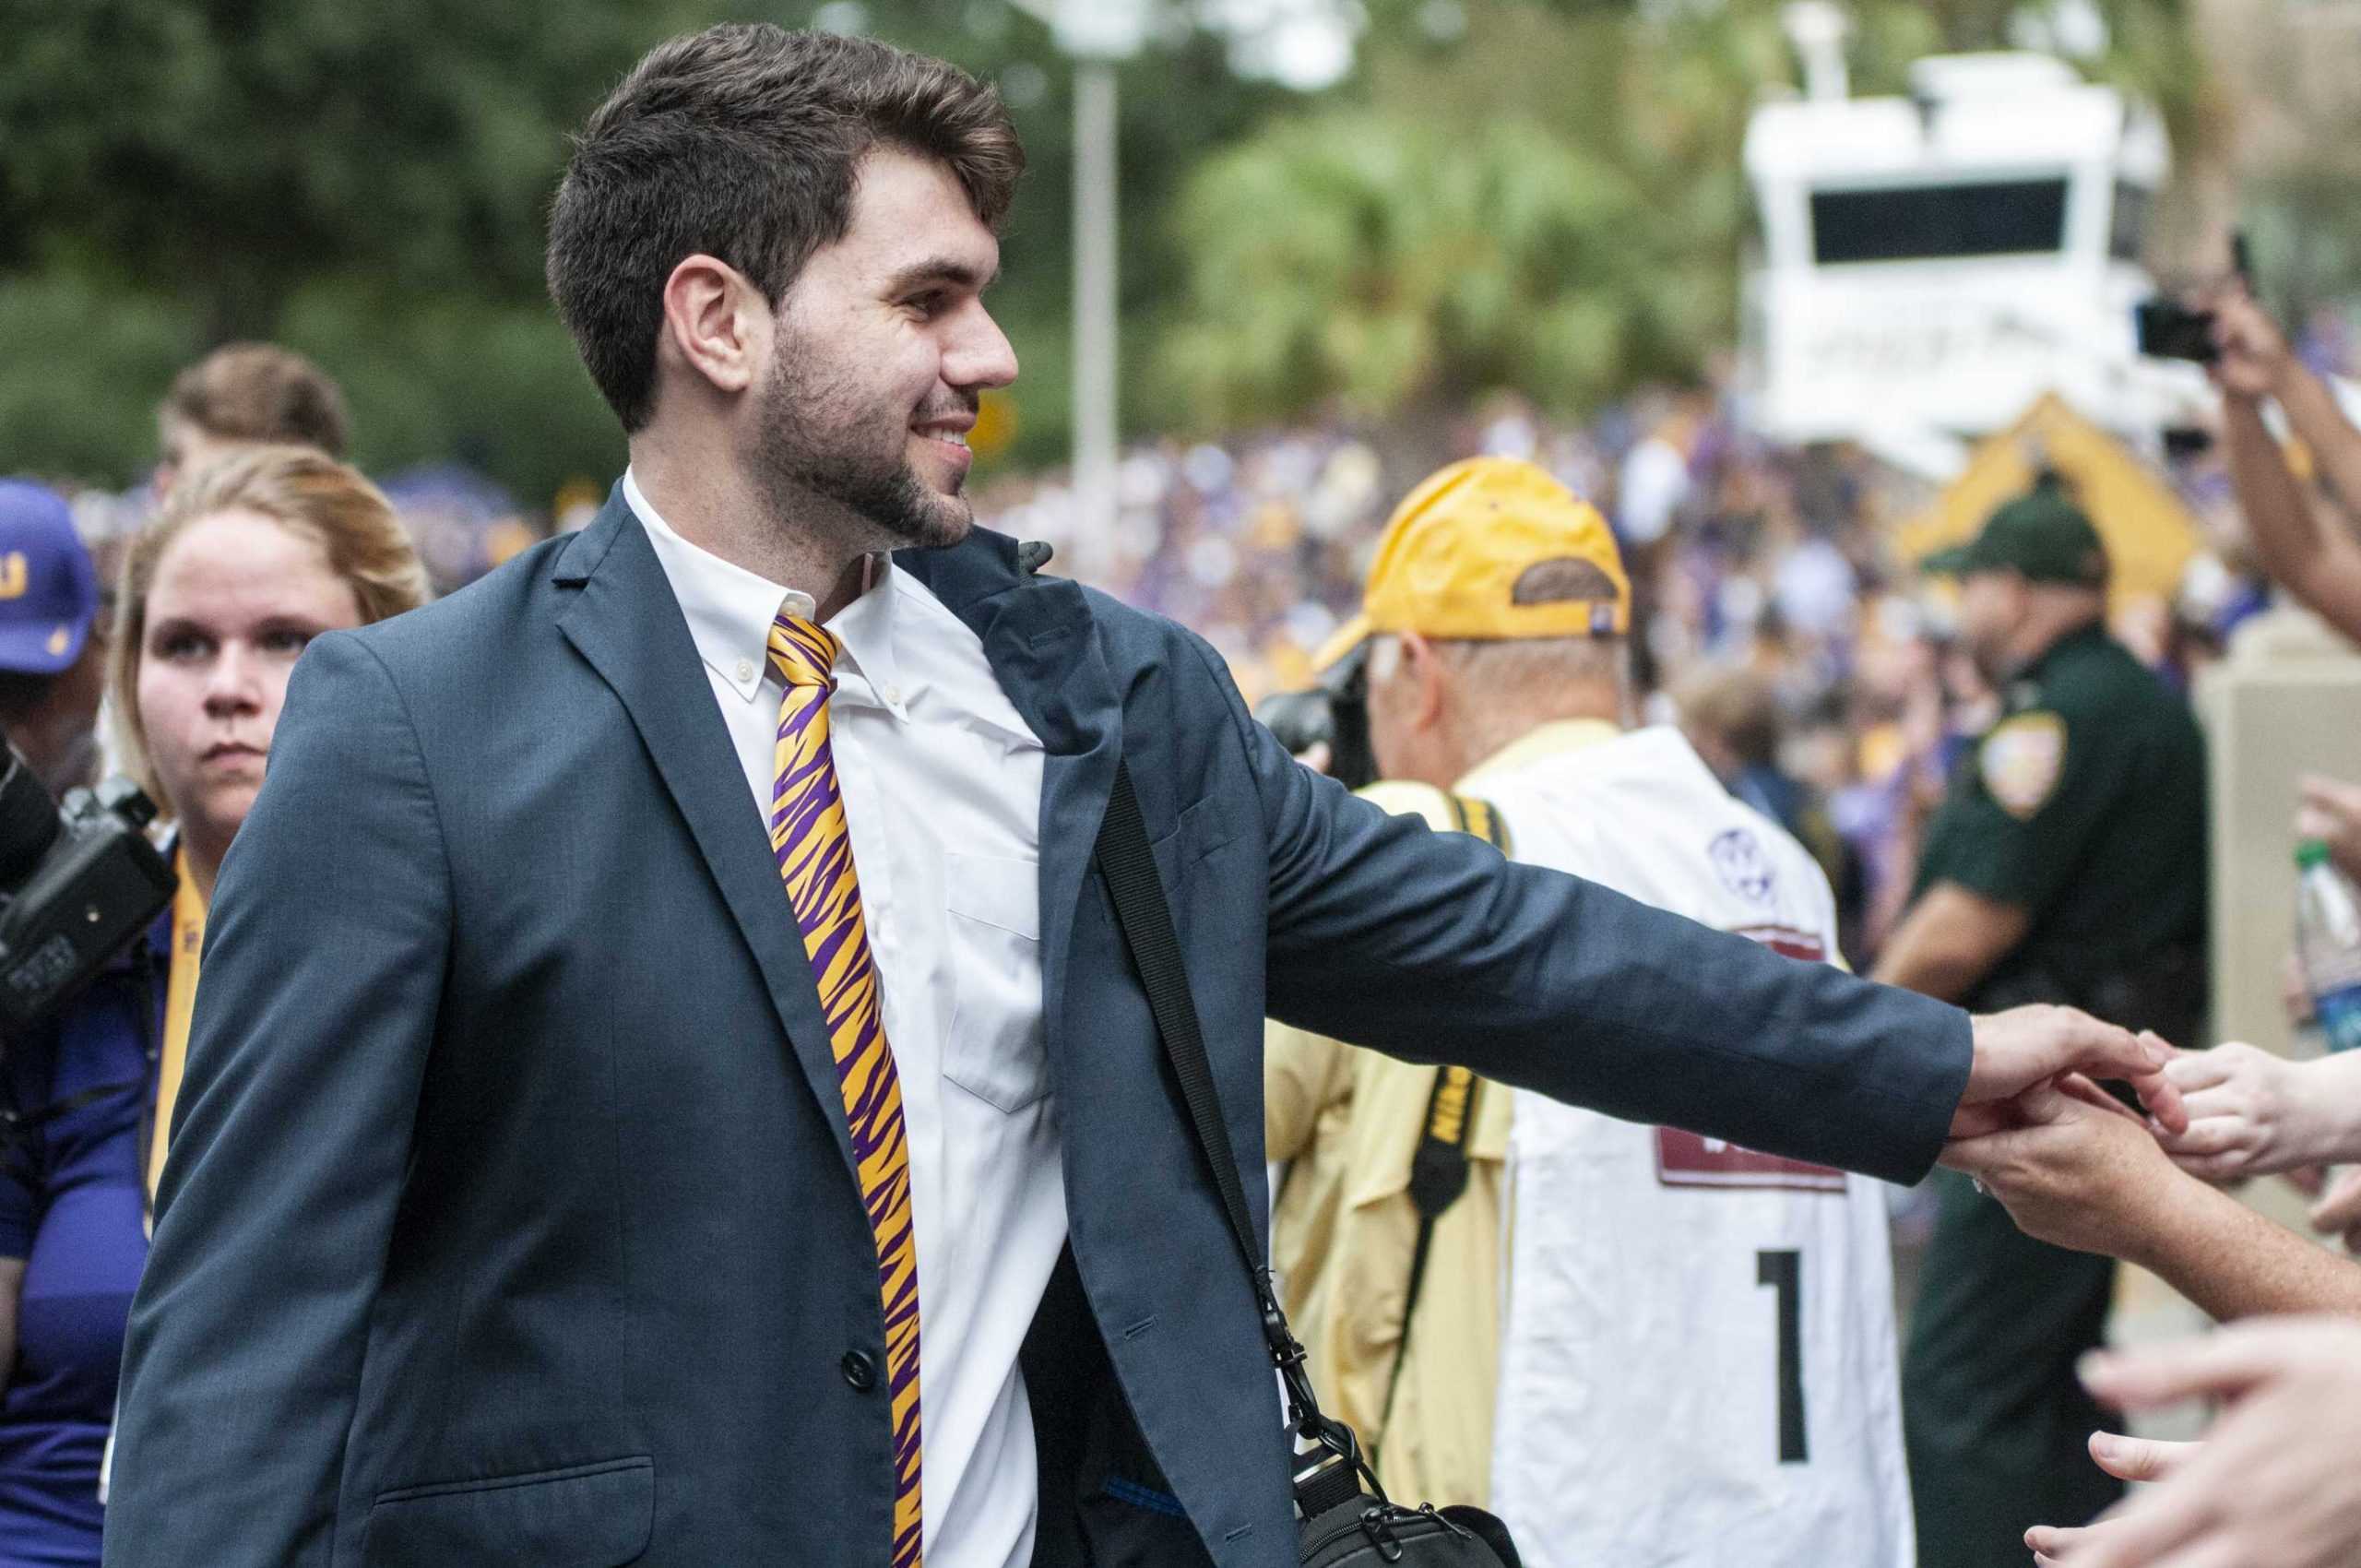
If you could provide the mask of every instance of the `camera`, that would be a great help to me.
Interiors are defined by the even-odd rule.
[[[144,830],[157,816],[155,804],[129,779],[113,776],[92,789],[71,790],[61,806],[12,746],[0,779],[0,1038],[27,1029],[48,1018],[156,919],[176,891],[178,878]]]
[[[2134,308],[2138,352],[2144,357],[2181,360],[2200,363],[2212,363],[2220,352],[2213,339],[2213,313],[2190,309],[2168,298],[2157,297],[2139,302]]]
[[[2159,295],[2137,303],[2133,308],[2138,353],[2143,357],[2178,360],[2211,365],[2220,355],[2213,338],[2213,313],[2190,309],[2171,298]],[[2252,274],[2247,238],[2242,231],[2232,234],[2232,273],[2251,291]]]
[[[1378,775],[1370,740],[1367,704],[1367,664],[1369,643],[1367,639],[1321,674],[1318,683],[1310,689],[1272,695],[1258,705],[1254,714],[1291,754],[1299,754],[1316,743],[1327,742],[1331,752],[1327,773],[1352,790],[1374,782]]]

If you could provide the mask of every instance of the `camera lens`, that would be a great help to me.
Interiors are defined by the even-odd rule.
[[[20,755],[9,747],[6,774],[0,774],[0,886],[18,888],[35,869],[60,832],[57,806],[45,787]]]

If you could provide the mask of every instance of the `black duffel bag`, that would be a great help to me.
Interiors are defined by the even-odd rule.
[[[1293,1484],[1302,1568],[1523,1568],[1505,1525],[1483,1510],[1463,1505],[1406,1507],[1388,1500],[1349,1427],[1322,1413],[1304,1364],[1306,1355],[1287,1324],[1267,1266],[1258,1250],[1187,982],[1180,948],[1127,768],[1120,761],[1096,852],[1126,946],[1131,954],[1261,1309],[1265,1343],[1286,1392],[1288,1425],[1299,1447]]]

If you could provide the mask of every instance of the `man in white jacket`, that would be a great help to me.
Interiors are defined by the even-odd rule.
[[[1903,1452],[1884,1201],[1875,1183],[1667,1129],[1632,1125],[1484,1083],[1465,1145],[1473,1178],[1452,1206],[1496,1206],[1494,1245],[1466,1235],[1468,1216],[1442,1213],[1417,1254],[1418,1299],[1406,1326],[1402,1285],[1380,1289],[1371,1270],[1397,1272],[1422,1150],[1448,1098],[1391,1076],[1436,1073],[1275,1033],[1272,1075],[1296,1073],[1318,1051],[1341,1053],[1308,1079],[1332,1086],[1345,1114],[1298,1108],[1321,1144],[1301,1158],[1346,1166],[1303,1190],[1335,1192],[1330,1215],[1291,1217],[1316,1229],[1335,1289],[1296,1289],[1323,1302],[1306,1337],[1342,1383],[1385,1390],[1375,1441],[1386,1470],[1418,1454],[1417,1480],[1490,1495],[1433,1499],[1488,1503],[1508,1521],[1534,1568],[1743,1562],[1770,1568],[1907,1568],[1915,1555]],[[1571,872],[1810,962],[1835,956],[1833,898],[1819,867],[1791,836],[1731,797],[1675,730],[1631,728],[1625,650],[1631,593],[1612,536],[1595,512],[1531,464],[1480,458],[1442,469],[1397,509],[1371,569],[1364,624],[1370,725],[1387,805],[1444,823],[1477,822],[1513,858]],[[1486,1463],[1458,1462],[1438,1440],[1472,1428],[1490,1436]],[[1483,1167],[1505,1135],[1505,1177]]]

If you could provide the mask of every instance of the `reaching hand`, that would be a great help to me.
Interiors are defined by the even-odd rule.
[[[2284,1318],[2233,1326],[2191,1342],[2085,1360],[2084,1382],[2102,1401],[2132,1410],[2202,1396],[2220,1398],[2228,1406],[2204,1443],[2154,1455],[2122,1454],[2124,1462],[2151,1461],[2163,1479],[2083,1530],[2036,1527],[2025,1538],[2040,1563],[2073,1568],[2136,1568],[2147,1564],[2225,1565],[2228,1568],[2339,1568],[2361,1559],[2361,1489],[2351,1484],[2351,1456],[2361,1443],[2361,1324],[2331,1318]]]
[[[2170,1047],[2153,1035],[2138,1036],[2072,1008],[2035,1004],[1974,1019],[1974,1053],[1968,1081],[1950,1130],[1952,1140],[1982,1136],[2023,1123],[2025,1117],[2017,1097],[2069,1074],[2130,1080],[2159,1123],[2177,1133],[2188,1125],[2178,1091],[2163,1074],[2173,1054]]]
[[[2358,1151],[2339,1147],[2339,1128],[2351,1115],[2336,1103],[2341,1094],[2361,1095],[2361,1085],[2350,1089],[2323,1078],[2318,1069],[2328,1063],[2299,1063],[2238,1041],[2201,1051],[2182,1051],[2165,1071],[2168,1078],[2181,1091],[2189,1123],[2186,1133],[2165,1134],[2163,1146],[2189,1172],[2209,1181],[2232,1181],[2350,1158]]]
[[[2286,340],[2272,319],[2237,286],[2218,290],[2207,303],[2214,314],[2213,339],[2220,355],[2208,368],[2208,374],[2224,394],[2253,399],[2274,394],[2292,362]]]
[[[2201,1450],[2201,1443],[2142,1439],[2115,1433],[2094,1432],[2088,1440],[2089,1450],[2100,1468],[2118,1479],[2134,1482],[2153,1482],[2164,1480]],[[2055,1568],[2076,1546],[2105,1539],[2109,1526],[2104,1524],[2084,1528],[2037,1526],[2028,1531],[2024,1539],[2041,1568]]]
[[[2341,1237],[2348,1252],[2361,1256],[2361,1168],[2344,1170],[2309,1212],[2309,1219],[2315,1230],[2326,1235]]]
[[[2093,1457],[2101,1468],[2116,1478],[2131,1482],[2153,1482],[2162,1480],[2177,1469],[2202,1447],[2199,1443],[2153,1440],[2106,1432],[2094,1432],[2087,1443]]]
[[[2084,1078],[2073,1076],[2036,1087],[2013,1102],[2022,1116],[2016,1125],[1976,1138],[1952,1142],[1941,1162],[1973,1175],[2028,1235],[2061,1247],[2115,1256],[2138,1255],[2157,1226],[2170,1222],[2166,1198],[2179,1176],[2148,1128],[2135,1115]]]

